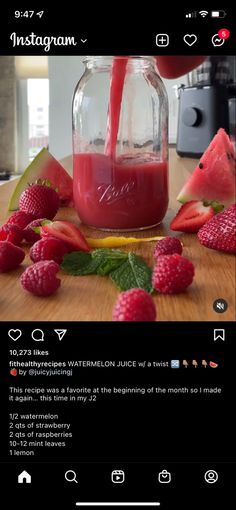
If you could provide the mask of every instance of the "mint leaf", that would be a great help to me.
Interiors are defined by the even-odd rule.
[[[90,253],[79,251],[73,252],[65,255],[62,262],[61,267],[66,273],[71,275],[80,276],[91,274],[97,274],[101,276],[109,275],[114,284],[121,290],[127,290],[131,288],[142,288],[150,293],[153,291],[151,283],[152,271],[143,259],[131,252],[127,253],[116,249],[98,249]]]
[[[76,251],[65,255],[62,262],[61,267],[67,274],[78,276],[81,275],[94,274],[100,262],[96,259],[93,259],[91,254],[86,252]]]
[[[125,262],[118,268],[110,273],[110,277],[114,284],[122,291],[128,290],[132,288],[141,288],[145,290],[150,293],[153,291],[152,285],[151,283],[152,271],[143,259],[130,251],[128,254],[128,260]]]
[[[128,254],[119,250],[113,249],[98,249],[90,253],[78,251],[70,253],[65,255],[62,262],[61,267],[67,274],[71,274],[77,276],[81,275],[94,274],[98,274],[102,276],[108,274],[113,270],[120,266],[127,258]]]
[[[100,259],[100,264],[97,269],[97,274],[104,276],[108,274],[117,268],[126,261],[128,257],[128,253],[120,250],[114,249],[97,249],[99,250],[95,250],[92,254],[92,257],[95,258],[99,257]]]

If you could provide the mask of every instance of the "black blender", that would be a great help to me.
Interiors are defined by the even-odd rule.
[[[233,142],[235,135],[235,121],[236,75],[236,58],[233,56],[213,56],[206,59],[203,64],[188,75],[188,86],[182,85],[178,88],[179,102],[178,130],[177,135],[177,153],[181,156],[194,157],[199,159],[220,127],[224,128],[231,137]]]

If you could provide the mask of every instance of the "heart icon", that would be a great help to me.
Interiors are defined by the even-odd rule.
[[[14,341],[16,341],[21,337],[22,333],[23,332],[19,329],[10,329],[8,332],[8,336]]]
[[[189,46],[191,46],[196,43],[197,39],[197,36],[194,34],[186,34],[183,39],[184,39],[184,42]]]

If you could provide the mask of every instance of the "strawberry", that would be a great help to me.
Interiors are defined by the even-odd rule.
[[[6,272],[17,268],[25,258],[25,254],[23,250],[15,245],[8,241],[0,241],[0,272]]]
[[[28,187],[21,195],[19,203],[20,210],[33,215],[36,219],[46,217],[44,218],[53,219],[57,212],[59,208],[60,202],[58,193],[53,189],[48,181],[40,181]]]
[[[87,252],[91,250],[88,245],[86,240],[78,227],[74,224],[68,221],[56,221],[45,224],[39,228],[40,234],[42,238],[51,237],[57,238],[64,242],[67,246],[69,251],[85,251]]]
[[[236,204],[233,204],[228,208],[221,212],[216,215],[201,228],[198,233],[198,238],[201,244],[208,248],[209,248],[229,253],[236,253]]]
[[[214,209],[210,206],[204,206],[202,202],[194,200],[182,205],[175,217],[170,224],[170,228],[174,231],[180,231],[189,233],[193,233],[197,232],[202,226],[214,216]]]
[[[17,376],[18,372],[16,368],[14,368],[10,370],[10,375],[15,376]]]

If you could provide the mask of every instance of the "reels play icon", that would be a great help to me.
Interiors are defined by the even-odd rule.
[[[120,470],[113,470],[111,474],[111,479],[113,483],[120,483],[120,484],[124,483],[125,479],[125,475],[124,471]]]

